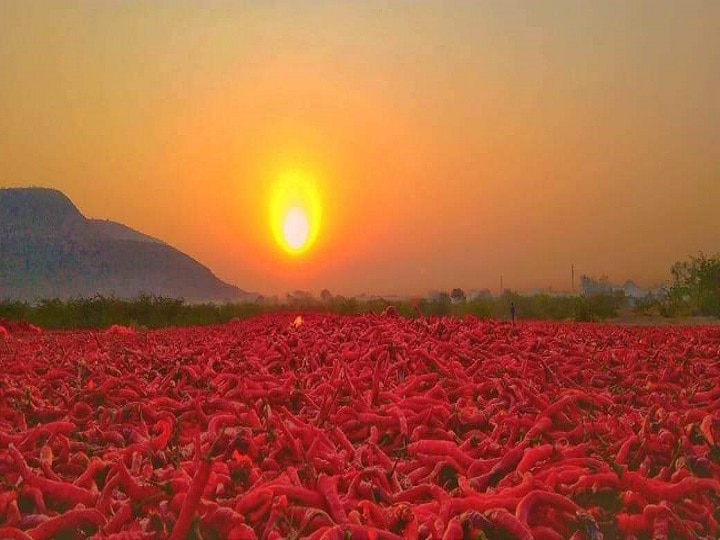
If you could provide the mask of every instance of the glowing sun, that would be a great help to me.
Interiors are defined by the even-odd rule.
[[[302,208],[292,208],[287,214],[283,224],[283,237],[287,245],[294,250],[299,250],[306,244],[309,237],[310,227],[307,216]]]
[[[270,224],[275,241],[286,252],[293,255],[299,255],[306,252],[316,240],[320,229],[321,211],[320,198],[314,182],[307,176],[297,171],[293,171],[282,176],[275,185],[270,196]]]

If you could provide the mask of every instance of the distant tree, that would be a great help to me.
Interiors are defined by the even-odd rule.
[[[644,297],[636,298],[635,297],[633,310],[636,314],[648,316],[657,313],[658,309],[662,310],[660,299],[656,297],[653,293],[648,293]]]
[[[304,308],[309,307],[315,304],[314,296],[309,292],[300,290],[297,290],[292,293],[288,293],[286,300],[287,304],[295,307],[299,307]]]
[[[450,296],[451,300],[455,303],[460,303],[465,301],[466,297],[465,292],[460,288],[455,288],[451,291]]]
[[[333,300],[333,296],[331,293],[328,289],[323,289],[320,294],[320,298],[323,303],[329,303]]]
[[[584,295],[589,296],[599,294],[608,294],[612,292],[612,287],[607,276],[603,275],[598,279],[585,275],[580,276],[580,284]]]
[[[478,296],[479,298],[488,299],[492,299],[492,293],[490,289],[486,288],[480,291]]]
[[[576,298],[575,320],[580,321],[594,321],[607,319],[617,317],[619,309],[623,308],[627,303],[624,290],[596,293]]]
[[[427,307],[427,314],[429,315],[442,316],[450,314],[451,300],[451,295],[444,291],[433,295],[432,302]]]
[[[353,315],[357,314],[360,310],[360,305],[358,301],[355,297],[347,298],[341,296],[337,296],[334,301],[334,305],[336,305],[337,312],[341,314],[348,315]]]
[[[673,282],[671,286],[665,289],[664,308],[665,314],[671,315],[685,313],[692,315],[720,316],[720,255],[708,256],[701,252],[698,256],[691,256],[689,260],[677,262],[671,267]]]

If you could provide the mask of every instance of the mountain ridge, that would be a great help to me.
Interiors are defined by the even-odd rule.
[[[66,299],[99,295],[133,299],[142,294],[180,298],[190,302],[233,302],[253,300],[258,296],[221,281],[208,268],[184,253],[162,241],[114,221],[86,218],[66,195],[58,190],[47,188],[1,188],[0,193],[0,299],[28,301],[51,298]]]

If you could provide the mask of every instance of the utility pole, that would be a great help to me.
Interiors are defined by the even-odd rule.
[[[503,277],[504,276],[500,275],[500,294],[502,295],[504,292]]]
[[[575,290],[575,275],[574,264],[575,263],[571,264],[571,275],[572,291],[574,294]]]

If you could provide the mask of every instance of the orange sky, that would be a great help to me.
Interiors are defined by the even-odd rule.
[[[87,216],[113,219],[165,240],[209,266],[220,277],[247,290],[273,294],[300,288],[316,292],[325,287],[336,293],[423,293],[430,289],[499,287],[499,274],[513,290],[540,287],[569,288],[571,262],[577,271],[650,285],[668,277],[670,264],[700,250],[720,252],[720,2],[709,1],[493,2],[126,2],[5,0],[0,7],[0,187],[35,185],[61,188]],[[271,182],[287,168],[300,168],[317,178],[324,202],[324,223],[315,247],[301,260],[291,260],[273,244],[266,210]]]

